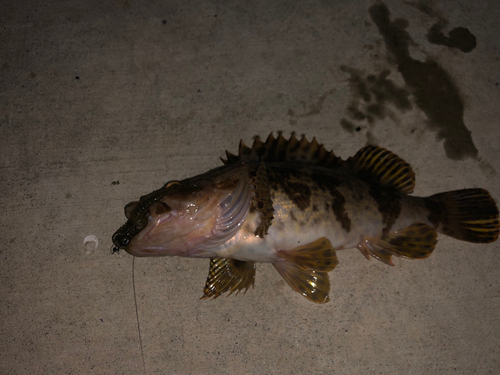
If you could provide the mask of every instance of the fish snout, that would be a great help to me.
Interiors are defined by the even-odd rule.
[[[134,236],[135,236],[146,226],[148,221],[146,217],[136,218],[136,221],[129,220],[112,235],[112,241],[114,245],[112,249],[112,254],[119,252],[120,249],[126,249],[126,248]]]
[[[114,245],[112,249],[112,254],[119,252],[120,249],[125,249],[128,244],[133,236],[130,235],[131,229],[131,224],[128,222],[125,224],[113,234],[112,239],[112,241]]]

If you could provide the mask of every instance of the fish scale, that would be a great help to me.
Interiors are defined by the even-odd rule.
[[[227,152],[224,165],[197,176],[167,183],[162,188],[126,205],[125,212],[128,220],[113,236],[114,252],[122,248],[133,256],[180,256],[211,259],[209,273],[202,298],[215,298],[224,293],[238,293],[254,285],[256,262],[270,262],[292,289],[315,303],[329,302],[330,287],[328,273],[338,265],[336,250],[356,248],[367,258],[373,257],[391,266],[393,256],[418,259],[429,257],[437,244],[437,232],[468,242],[485,243],[496,241],[499,233],[498,208],[489,193],[482,189],[465,189],[422,197],[411,196],[415,183],[415,175],[409,164],[388,150],[373,146],[364,147],[352,157],[344,161],[313,139],[310,143],[303,135],[299,140],[294,134],[287,140],[280,132],[276,138],[272,133],[264,143],[257,136],[251,148],[240,142],[238,156]]]

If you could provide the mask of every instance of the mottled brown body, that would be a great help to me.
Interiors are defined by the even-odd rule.
[[[340,167],[327,169],[320,167],[314,167],[308,168],[301,165],[279,165],[268,167],[269,185],[273,201],[279,206],[287,209],[290,220],[297,223],[300,227],[309,226],[314,226],[324,221],[333,223],[346,233],[350,233],[351,229],[358,230],[353,225],[353,220],[359,220],[356,212],[363,212],[363,216],[371,217],[366,222],[373,221],[374,217],[378,215],[376,203],[370,193],[370,187],[356,176]],[[394,212],[383,211],[392,216]],[[384,208],[390,206],[386,204]]]
[[[265,167],[267,173],[268,189],[273,206],[273,220],[267,225],[268,233],[257,241],[248,241],[264,221],[252,206],[239,235],[246,237],[244,242],[240,240],[235,243],[216,250],[217,256],[247,261],[263,261],[272,262],[279,258],[278,253],[315,240],[319,238],[327,238],[336,250],[356,247],[368,238],[381,238],[418,222],[433,225],[428,219],[430,212],[426,206],[424,198],[408,196],[395,190],[361,178],[341,165],[329,168],[314,166],[305,166],[299,163],[270,162]],[[256,170],[250,164],[249,171]]]
[[[380,236],[392,230],[396,230],[407,222],[418,220],[428,223],[425,217],[430,214],[422,199],[407,196],[398,192],[394,189],[388,188],[368,180],[364,180],[341,165],[335,168],[313,167],[306,167],[299,164],[269,166],[267,169],[272,200],[279,208],[289,211],[283,215],[286,219],[296,223],[302,228],[314,227],[323,222],[329,223],[332,231],[339,237],[351,238],[376,235]],[[396,225],[399,218],[400,224]],[[404,210],[404,216],[400,218]]]
[[[338,263],[335,251],[346,248],[357,248],[368,258],[373,257],[392,266],[392,256],[411,258],[427,258],[436,246],[436,231],[466,241],[482,243],[496,241],[499,232],[498,209],[487,191],[480,189],[468,189],[421,197],[410,196],[415,183],[414,173],[408,164],[388,150],[371,146],[366,147],[344,162],[315,141],[309,142],[303,137],[299,140],[293,136],[287,140],[280,134],[276,139],[271,134],[265,143],[256,138],[251,149],[241,143],[238,156],[227,153],[225,165],[198,176],[169,183],[162,188],[126,206],[127,223],[112,236],[117,249],[122,247],[135,256],[156,256],[171,255],[212,258],[204,298],[215,297],[225,292],[239,291],[253,285],[255,274],[255,262],[271,262],[291,287],[313,302],[328,302],[329,281],[327,275]]]

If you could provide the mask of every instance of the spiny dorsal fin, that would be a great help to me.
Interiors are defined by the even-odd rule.
[[[409,164],[399,157],[391,152],[383,148],[375,146],[367,146],[358,151],[354,157],[348,159],[347,161],[351,166],[360,176],[380,183],[383,185],[394,188],[401,192],[409,194],[413,191],[415,184],[415,175]]]
[[[231,164],[241,162],[258,162],[262,161],[269,162],[297,162],[326,167],[337,165],[341,160],[331,151],[327,151],[323,145],[318,143],[314,137],[310,143],[303,134],[299,141],[294,132],[288,140],[282,134],[282,132],[278,132],[278,138],[274,137],[273,133],[270,134],[265,142],[261,142],[260,137],[255,137],[254,142],[251,148],[245,145],[242,141],[240,142],[238,156],[226,151],[227,160],[221,159],[224,164]]]

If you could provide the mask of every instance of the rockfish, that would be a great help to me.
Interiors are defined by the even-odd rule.
[[[317,303],[328,303],[329,283],[328,273],[338,265],[336,250],[358,248],[367,259],[372,257],[393,266],[392,256],[416,259],[427,258],[436,246],[438,232],[460,240],[476,243],[488,243],[497,240],[499,233],[498,208],[488,191],[476,188],[451,191],[424,197],[411,196],[415,182],[414,172],[406,162],[386,149],[373,146],[364,147],[345,161],[328,151],[314,139],[310,143],[303,135],[300,140],[293,134],[287,141],[280,132],[276,139],[271,132],[265,143],[256,137],[251,148],[240,142],[238,156],[226,151],[227,159],[221,159],[224,164],[203,174],[180,181],[170,181],[161,188],[125,206],[127,221],[113,236],[114,252],[123,249],[135,256],[176,256],[210,258],[210,267],[203,298],[215,298],[226,292],[232,293],[253,287],[257,262],[270,262],[294,291]]]

